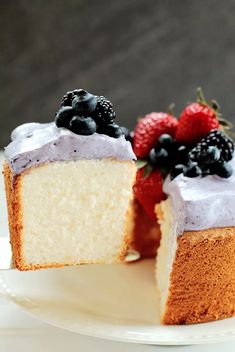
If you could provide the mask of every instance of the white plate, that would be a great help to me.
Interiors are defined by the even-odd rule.
[[[187,326],[160,326],[159,321],[159,309],[154,277],[154,261],[146,260],[135,264],[103,265],[92,265],[32,272],[4,271],[0,272],[0,286],[3,294],[30,313],[44,321],[61,328],[82,334],[114,340],[151,344],[197,344],[201,343],[223,341],[235,338],[235,318],[210,323]]]

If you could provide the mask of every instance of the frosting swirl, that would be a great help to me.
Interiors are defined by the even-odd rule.
[[[235,226],[235,156],[230,162],[229,162],[234,171],[231,177],[227,178],[227,179],[214,175],[192,178],[186,177],[181,174],[171,181],[168,177],[164,184],[164,191],[171,197],[173,208],[173,218],[174,222],[173,227],[176,231],[176,235],[180,235],[185,231],[194,231],[217,227],[226,227]]]
[[[91,159],[114,158],[122,160],[135,160],[136,158],[131,146],[130,142],[127,141],[123,135],[118,138],[113,138],[103,134],[95,133],[91,135],[78,135],[65,128],[58,128],[54,122],[45,124],[35,123],[29,123],[21,125],[14,130],[11,135],[12,142],[5,148],[5,156],[8,161],[14,175],[18,174],[29,168],[39,164],[57,161],[62,161],[86,159]]]

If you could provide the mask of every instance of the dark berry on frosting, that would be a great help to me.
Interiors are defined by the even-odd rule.
[[[97,103],[96,108],[92,114],[91,116],[92,116],[97,123],[99,125],[112,123],[114,118],[115,118],[115,112],[114,112],[112,103],[103,96],[98,96],[97,99]]]
[[[57,127],[63,127],[68,128],[69,126],[70,121],[74,115],[74,111],[71,106],[64,106],[60,108],[60,109],[57,113],[55,118],[55,122]]]
[[[184,168],[183,172],[184,176],[190,177],[194,178],[193,177],[201,176],[202,175],[202,171],[201,169],[196,162],[192,162]]]
[[[117,138],[124,134],[127,140],[132,141],[133,135],[128,130],[123,127],[123,129],[114,122],[115,114],[112,103],[103,96],[96,96],[82,89],[76,89],[66,93],[63,98],[61,104],[62,107],[56,116],[56,123],[57,127],[65,127],[77,134],[82,134],[87,135],[92,134],[97,131],[96,133],[105,134],[111,137]]]
[[[72,104],[72,102],[74,95],[73,91],[68,91],[63,97],[61,102],[61,106],[71,106]]]
[[[130,132],[129,129],[123,126],[120,126],[121,129],[124,135],[126,140],[132,143],[133,137],[133,132]]]
[[[224,177],[229,177],[232,173],[232,168],[226,163],[232,159],[234,151],[234,144],[232,140],[221,131],[217,130],[213,130],[204,138],[190,151],[189,155],[189,159],[197,162],[202,170],[203,176],[211,174],[215,174]]]
[[[97,103],[97,98],[96,96],[91,94],[84,90],[80,89],[74,92],[74,97],[72,101],[72,106],[73,108],[79,116],[85,116],[89,115],[95,110]]]
[[[215,130],[211,132],[207,138],[206,141],[208,144],[213,138],[213,144],[211,145],[216,145],[219,149],[221,153],[220,161],[221,160],[225,161],[229,161],[232,159],[234,151],[234,144],[231,138],[230,138],[222,132],[217,130]],[[216,138],[216,143],[215,141]]]
[[[171,172],[171,179],[173,179],[179,175],[179,174],[183,173],[185,166],[182,164],[178,164],[174,166]]]
[[[78,96],[86,96],[87,92],[88,93],[86,90],[80,89],[76,89],[73,91],[74,97],[75,95]]]
[[[210,169],[211,173],[219,176],[223,178],[227,178],[231,176],[233,172],[232,166],[226,162],[224,161],[222,162],[216,163],[212,165]]]
[[[69,127],[70,130],[75,133],[81,135],[91,135],[96,132],[96,128],[97,128],[95,121],[90,117],[78,116],[74,116],[70,122]]]
[[[153,149],[150,151],[149,158],[151,164],[155,166],[161,166],[166,165],[168,158],[168,153],[166,149],[162,148]]]
[[[204,149],[199,156],[198,161],[202,164],[204,164],[209,165],[214,163],[220,160],[221,153],[219,149],[215,146],[210,146],[206,148],[208,149]]]
[[[123,132],[119,125],[118,125],[115,123],[111,123],[100,127],[99,128],[97,131],[98,133],[105,134],[111,137],[118,138],[122,135],[123,135]]]
[[[181,145],[177,147],[176,155],[176,159],[177,163],[182,164],[187,164],[188,160],[188,149],[185,145]]]
[[[80,108],[81,107],[80,111],[76,110],[83,116],[86,111],[88,114],[94,110],[96,106],[96,96],[91,94],[86,91],[82,89],[76,89],[72,91],[68,91],[63,97],[61,102],[61,106],[72,106],[73,99],[76,97],[80,99],[81,104]]]
[[[158,142],[163,148],[167,149],[171,148],[172,144],[173,144],[173,140],[172,136],[171,136],[168,134],[163,134],[159,137]]]
[[[195,148],[191,151],[189,155],[190,159],[195,160],[200,160],[201,157],[206,154],[209,147],[213,146],[217,147],[220,152],[220,158],[219,156],[220,161],[227,161],[231,160],[233,155],[234,149],[234,144],[232,140],[221,131],[217,130],[213,130],[206,136],[208,137],[203,138],[200,143],[197,144]]]

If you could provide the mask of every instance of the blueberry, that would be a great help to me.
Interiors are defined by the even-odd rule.
[[[169,146],[170,148],[173,142],[173,138],[168,134],[163,134],[159,137],[158,141],[160,145],[167,149]]]
[[[100,126],[97,132],[103,134],[105,134],[111,137],[118,138],[122,135],[123,135],[123,132],[120,126],[115,123],[111,123],[109,124],[108,124]]]
[[[90,117],[78,116],[74,116],[70,122],[69,127],[70,130],[75,133],[81,135],[91,135],[96,132],[96,124],[94,120]]]
[[[128,130],[129,129],[123,126],[120,126],[120,127],[122,131],[125,136],[125,138],[126,140],[131,142],[132,144],[133,136],[133,132],[131,132]]]
[[[183,171],[184,175],[184,176],[189,177],[196,177],[202,175],[202,171],[201,169],[196,162],[191,162],[190,164],[185,167]]]
[[[162,148],[158,149],[153,149],[151,150],[149,155],[149,159],[152,165],[156,166],[160,166],[165,165],[168,159],[168,153],[166,149]]]
[[[84,95],[88,94],[88,92],[82,89],[76,89],[72,92],[74,95],[81,96],[86,96]]]
[[[73,98],[72,105],[73,108],[79,116],[87,116],[95,110],[97,103],[97,96],[95,96],[91,94],[84,90],[80,89],[73,92],[75,97]]]
[[[171,172],[171,180],[178,176],[180,174],[184,172],[184,170],[185,166],[182,164],[179,164],[175,165]]]
[[[232,175],[233,171],[233,169],[231,165],[225,162],[221,162],[223,163],[216,163],[212,165],[211,164],[210,170],[211,174],[215,174],[223,178],[228,178]]]
[[[184,145],[182,145],[177,148],[176,157],[178,163],[182,163],[183,164],[187,163],[188,157],[188,150],[186,146]]]
[[[55,122],[57,127],[63,127],[68,128],[70,122],[75,113],[71,106],[63,106],[57,113],[55,118]]]

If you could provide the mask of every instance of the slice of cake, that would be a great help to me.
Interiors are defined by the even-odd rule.
[[[129,206],[132,199],[132,186],[135,176],[134,154],[131,145],[125,138],[119,126],[113,122],[115,115],[112,105],[106,98],[92,95],[83,90],[76,90],[66,94],[62,101],[62,105],[56,116],[55,122],[47,124],[32,123],[19,126],[12,134],[12,141],[5,150],[6,160],[4,171],[8,208],[11,241],[14,265],[20,270],[25,270],[91,263],[110,263],[124,260],[129,242],[128,229]]]

